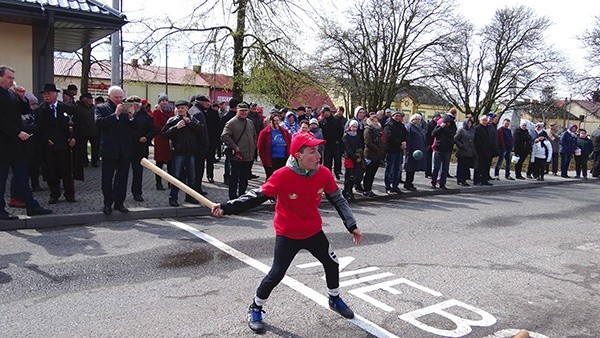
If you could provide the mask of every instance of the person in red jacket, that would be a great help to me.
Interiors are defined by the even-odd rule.
[[[289,154],[289,148],[291,144],[291,137],[289,132],[284,128],[280,128],[280,120],[278,114],[272,114],[269,118],[269,124],[261,130],[258,136],[257,147],[259,157],[264,168],[267,180],[272,175],[274,171],[285,166],[286,160]]]
[[[158,167],[162,169],[163,165],[166,165],[168,172],[171,172],[171,148],[168,139],[160,133],[169,118],[174,116],[174,111],[169,102],[169,97],[165,94],[161,94],[158,99],[158,108],[152,114],[154,124],[157,131],[159,131],[154,138],[154,159]],[[156,175],[156,190],[165,190],[160,176]]]
[[[340,297],[339,282],[339,266],[336,255],[330,248],[329,242],[322,229],[322,220],[318,209],[323,193],[334,206],[348,231],[352,234],[354,243],[361,244],[362,237],[348,203],[341,193],[330,170],[319,163],[321,158],[317,146],[325,142],[309,134],[295,136],[290,147],[290,154],[285,167],[278,170],[259,188],[251,191],[235,199],[222,204],[215,204],[212,209],[213,215],[217,217],[223,215],[238,214],[264,203],[267,199],[276,197],[275,215],[273,222],[276,234],[273,264],[270,271],[263,279],[248,310],[248,326],[256,333],[262,333],[265,329],[262,319],[263,306],[272,291],[281,281],[295,256],[301,249],[305,249],[320,261],[324,267],[328,291],[330,309],[349,319],[354,318],[354,313]]]

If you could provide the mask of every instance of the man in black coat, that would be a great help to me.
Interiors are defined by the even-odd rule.
[[[197,149],[194,155],[195,165],[195,183],[194,190],[203,195],[208,195],[202,188],[202,181],[204,174],[209,142],[209,129],[207,123],[206,116],[210,108],[210,101],[205,95],[198,95],[192,105],[188,112],[191,117],[196,120],[197,124],[200,128],[197,134]]]
[[[80,154],[74,151],[78,139],[79,123],[75,117],[74,108],[58,100],[59,91],[53,83],[43,85],[42,93],[43,101],[35,111],[34,115],[38,129],[38,136],[43,156],[42,171],[50,190],[49,204],[56,204],[61,194],[60,183],[62,179],[65,199],[69,202],[75,202],[74,179],[83,180],[83,166]]]
[[[342,144],[342,140],[344,133],[344,127],[341,123],[341,120],[333,116],[329,106],[325,105],[321,110],[322,118],[319,124],[323,133],[323,137],[327,142],[324,146],[324,152],[323,165],[334,172],[337,179],[340,179],[341,171],[341,158],[342,154],[340,153],[341,149],[340,144]]]
[[[153,122],[153,118],[148,113],[145,108],[141,103],[141,98],[134,96],[130,96],[124,101],[134,104],[134,109],[136,112],[133,118],[131,139],[133,155],[131,160],[132,178],[131,190],[134,200],[140,202],[144,201],[142,194],[143,170],[141,163],[141,158],[148,158],[149,154],[149,146],[156,133],[156,129]]]
[[[52,210],[42,208],[34,198],[28,185],[28,178],[27,161],[25,155],[25,147],[24,143],[31,135],[22,130],[22,122],[21,115],[30,113],[29,103],[24,99],[25,95],[25,89],[14,84],[15,74],[15,70],[7,66],[2,65],[0,68],[0,197],[0,220],[11,220],[18,219],[18,217],[7,212],[5,208],[5,202],[4,197],[9,169],[11,169],[15,178],[16,188],[16,193],[26,203],[27,215],[31,216],[48,214],[52,213]]]
[[[473,181],[474,185],[485,185],[489,186],[494,185],[489,182],[490,170],[492,159],[494,155],[494,151],[490,133],[488,131],[488,127],[489,117],[483,114],[479,119],[480,123],[475,129],[475,135],[474,142],[478,158],[477,161],[477,165],[474,171],[474,177]]]
[[[427,178],[431,177],[432,173],[433,145],[435,138],[432,134],[433,130],[437,125],[438,120],[441,118],[441,114],[438,112],[436,112],[431,120],[427,124],[425,135],[426,139],[426,155],[425,153],[426,160],[425,177]]]
[[[450,114],[446,114],[443,118],[442,122],[433,129],[432,134],[435,138],[433,158],[433,167],[431,179],[431,187],[435,189],[438,182],[441,189],[447,189],[446,185],[446,181],[449,171],[449,166],[454,143],[454,137],[457,131],[454,115]]]
[[[133,154],[131,142],[132,126],[134,112],[134,106],[122,105],[124,92],[119,86],[111,86],[108,91],[108,100],[103,104],[96,106],[96,121],[101,137],[102,177],[102,189],[104,197],[104,205],[103,210],[104,214],[108,215],[112,213],[113,205],[116,210],[123,212],[129,211],[123,204],[126,194],[129,167]]]

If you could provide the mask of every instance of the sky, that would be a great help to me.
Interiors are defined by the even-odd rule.
[[[523,5],[531,8],[539,15],[548,17],[552,23],[547,33],[549,42],[558,50],[568,57],[571,62],[572,67],[578,71],[584,71],[586,66],[585,51],[577,38],[586,30],[594,26],[595,16],[600,16],[600,1],[580,0],[561,1],[555,0],[457,0],[457,11],[463,15],[478,27],[485,25],[493,16],[495,10],[509,6]],[[198,3],[198,0],[176,0],[177,6],[170,6],[163,0],[123,0],[123,10],[129,18],[143,17],[148,18],[167,15],[175,20],[189,14],[184,8],[189,8],[194,4]],[[348,7],[352,2],[341,0],[297,0],[293,3],[305,9],[314,9],[333,17],[339,17],[344,8]],[[189,57],[173,55],[169,54],[169,66],[189,66]],[[164,59],[157,55],[156,62],[164,62]],[[564,92],[558,92],[558,97],[571,94]],[[112,4],[111,0],[105,0],[108,5]]]

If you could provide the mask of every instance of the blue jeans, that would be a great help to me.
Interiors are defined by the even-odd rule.
[[[27,161],[25,158],[20,160],[16,160],[11,163],[0,163],[0,197],[0,213],[6,213],[4,195],[6,190],[9,168],[12,168],[13,178],[15,183],[16,192],[16,196],[19,196],[26,204],[27,210],[35,209],[41,205],[33,198],[31,190],[28,185],[28,176]]]
[[[195,180],[195,159],[193,155],[177,155],[173,154],[171,161],[171,175],[183,182],[187,184],[190,188],[194,188]],[[171,184],[171,188],[169,196],[169,200],[178,200],[178,195],[179,189],[175,185]],[[187,178],[187,183],[183,174],[184,172],[184,167]]]
[[[499,176],[500,167],[501,167],[503,161],[505,161],[505,176],[507,179],[510,175],[510,172],[512,156],[512,149],[505,149],[507,150],[502,150],[499,155],[495,168],[495,176]]]
[[[386,191],[387,190],[398,188],[400,181],[401,174],[402,170],[403,158],[403,153],[388,153],[386,156],[386,166],[384,179]]]
[[[433,167],[431,179],[431,184],[436,185],[438,181],[438,175],[439,177],[439,186],[445,186],[447,178],[449,171],[449,166],[452,152],[444,152],[434,151],[433,156]]]
[[[568,169],[572,156],[572,154],[571,153],[565,154],[567,153],[561,153],[561,175],[562,177],[566,177],[568,173]]]

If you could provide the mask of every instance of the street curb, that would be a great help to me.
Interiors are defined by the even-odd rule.
[[[32,217],[27,216],[14,221],[0,221],[0,231],[5,231],[27,229],[45,229],[64,226],[75,226],[100,223],[110,221],[121,221],[154,218],[206,217],[211,215],[210,209],[202,206],[188,204],[177,207],[159,207],[153,208],[133,207],[126,213],[115,211],[110,215],[104,215],[101,211],[72,214],[55,214]],[[526,182],[507,185],[483,186],[476,186],[456,188],[428,190],[419,190],[411,192],[404,192],[399,195],[378,195],[373,198],[358,196],[351,206],[361,202],[399,200],[431,196],[476,193],[481,193],[538,188],[548,186],[578,184],[598,184],[599,180],[589,180],[585,181],[575,180],[553,182],[545,181]],[[263,204],[253,210],[274,210],[274,204]],[[328,203],[324,199],[322,203]]]

